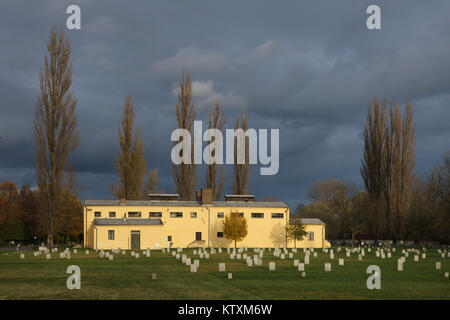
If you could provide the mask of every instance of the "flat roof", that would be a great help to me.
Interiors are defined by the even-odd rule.
[[[259,207],[282,208],[288,208],[287,204],[283,202],[261,202],[257,201],[251,202],[236,202],[218,201],[214,201],[209,205],[202,205],[200,201],[168,201],[146,200],[127,200],[124,204],[120,204],[120,200],[85,200],[84,203],[85,206],[150,206],[167,206],[174,207],[172,206],[191,207],[211,206],[216,207]]]
[[[97,225],[103,225],[107,226],[118,225],[163,225],[163,222],[159,219],[153,219],[131,218],[126,219],[114,218],[95,218],[94,220],[94,224]]]
[[[301,218],[300,220],[302,224],[317,225],[325,225],[325,223],[321,220],[317,218]]]

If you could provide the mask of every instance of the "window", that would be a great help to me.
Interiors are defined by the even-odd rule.
[[[282,219],[284,216],[284,214],[282,213],[272,213],[272,218],[278,219]]]
[[[252,213],[251,216],[253,218],[264,218],[264,213]]]
[[[141,212],[128,212],[128,217],[141,217]]]
[[[217,232],[217,238],[223,238],[223,232]]]
[[[183,214],[182,212],[170,212],[170,217],[173,218],[182,218]]]
[[[191,218],[197,218],[197,212],[191,212],[190,215]]]
[[[171,242],[172,240],[172,236],[167,236],[167,241]]]
[[[240,212],[239,215],[239,217],[244,217],[244,213],[242,212]]]
[[[224,213],[222,212],[218,212],[217,215],[218,218],[224,218]]]
[[[162,218],[162,212],[150,212],[149,215],[150,218]]]
[[[114,240],[115,236],[115,234],[114,230],[108,230],[108,240]]]
[[[314,241],[314,232],[308,232],[308,240],[310,241]]]
[[[94,216],[97,217],[101,217],[101,212],[94,212]]]
[[[109,216],[110,218],[115,217],[116,217],[116,212],[109,212]]]

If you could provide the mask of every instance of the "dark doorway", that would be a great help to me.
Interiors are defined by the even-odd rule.
[[[134,250],[140,250],[140,231],[131,231],[131,249]]]
[[[200,232],[196,232],[196,241],[201,241],[202,239],[202,233]]]

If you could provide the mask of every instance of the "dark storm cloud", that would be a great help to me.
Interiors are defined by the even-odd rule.
[[[259,197],[274,196],[293,205],[306,199],[307,190],[313,182],[329,177],[343,178],[361,184],[359,172],[362,149],[362,129],[368,102],[375,96],[397,101],[403,107],[407,99],[411,100],[417,125],[417,171],[422,174],[440,160],[450,141],[448,121],[450,114],[450,23],[448,17],[449,1],[434,1],[432,7],[424,1],[376,1],[382,8],[382,30],[370,31],[365,27],[366,7],[374,1],[175,1],[2,1],[0,12],[0,180],[11,179],[19,184],[33,181],[33,112],[39,89],[38,72],[42,65],[46,42],[52,25],[65,23],[65,8],[71,4],[79,4],[82,12],[82,31],[66,31],[72,43],[72,59],[74,71],[73,90],[78,100],[77,111],[82,144],[69,159],[77,169],[83,199],[109,198],[108,183],[117,180],[113,164],[117,151],[117,129],[126,95],[131,93],[136,107],[136,124],[143,129],[148,167],[159,168],[161,186],[169,192],[175,191],[170,172],[170,134],[174,126],[175,91],[182,67],[189,67],[192,76],[198,118],[206,121],[209,103],[216,98],[222,103],[228,120],[226,127],[232,128],[236,114],[245,106],[249,109],[250,126],[254,128],[280,128],[280,170],[276,176],[260,176],[258,165],[251,170],[251,190]],[[230,166],[226,176],[232,176]]]

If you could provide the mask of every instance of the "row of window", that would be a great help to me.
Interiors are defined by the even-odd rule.
[[[108,240],[115,240],[115,230],[108,230]],[[217,238],[223,238],[223,232],[217,232]],[[172,236],[170,235],[166,238],[169,242],[173,241]],[[201,239],[201,236],[200,237]]]
[[[162,212],[149,212],[149,218],[162,218]],[[182,218],[183,216],[183,212],[170,212],[170,218]],[[279,219],[283,219],[284,217],[284,213],[272,213],[270,218]],[[138,217],[136,218],[142,217],[142,213],[140,212],[128,212],[128,217],[134,217],[132,218]],[[251,213],[251,218],[264,218],[264,213]],[[218,212],[217,214],[217,218],[224,218],[224,213],[222,212]],[[197,212],[191,212],[190,215],[191,218],[197,218]],[[112,218],[116,217],[116,212],[109,212],[109,217]],[[95,217],[101,217],[101,212],[96,211],[94,214]],[[244,216],[244,213],[239,213],[239,216],[242,217]]]

